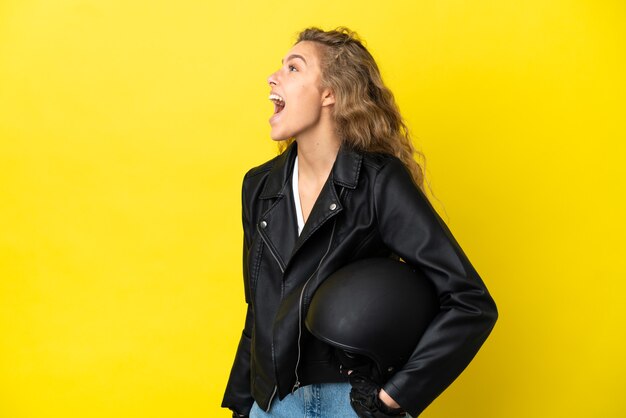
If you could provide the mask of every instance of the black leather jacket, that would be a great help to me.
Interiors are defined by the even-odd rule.
[[[275,395],[282,399],[296,387],[314,383],[340,381],[345,379],[338,371],[331,348],[310,335],[302,323],[312,295],[323,280],[343,265],[361,258],[396,255],[411,265],[421,268],[435,286],[440,298],[440,312],[421,339],[407,363],[382,388],[409,413],[416,417],[461,373],[475,355],[491,331],[498,316],[496,306],[484,284],[445,224],[413,181],[405,166],[395,157],[340,149],[328,180],[321,191],[301,234],[297,236],[297,223],[290,178],[298,146],[294,142],[285,152],[266,163],[249,171],[244,178],[242,192],[242,211],[244,235],[243,267],[247,317],[222,404],[240,414],[247,414],[255,400],[263,410],[268,410]]]

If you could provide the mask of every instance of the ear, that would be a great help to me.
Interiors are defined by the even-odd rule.
[[[325,89],[322,93],[322,106],[329,106],[335,104],[335,97],[333,92],[329,89]]]

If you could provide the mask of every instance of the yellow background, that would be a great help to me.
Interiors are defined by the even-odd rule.
[[[245,308],[241,275],[240,183],[245,170],[275,155],[267,121],[272,112],[266,81],[294,40],[297,31],[307,26],[350,26],[364,37],[412,130],[416,144],[426,155],[428,174],[437,199],[434,203],[487,284],[498,305],[501,316],[488,342],[459,379],[424,412],[424,418],[484,418],[625,417],[626,289],[625,126],[626,3],[622,1],[363,1],[253,2],[78,0],[5,0],[0,3],[0,418],[95,417],[229,417],[219,405],[243,322]]]

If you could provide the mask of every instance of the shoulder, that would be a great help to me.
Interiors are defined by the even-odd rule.
[[[423,193],[415,182],[414,178],[409,169],[398,157],[389,154],[377,153],[363,153],[363,164],[365,175],[364,177],[368,177],[375,197],[379,197],[385,199],[392,197],[396,199],[400,196],[411,194],[421,194]]]
[[[267,174],[274,166],[282,154],[281,154],[267,161],[260,165],[256,166],[252,168],[247,171],[244,177],[244,181],[249,180],[262,175],[263,174]]]
[[[245,201],[251,202],[260,196],[268,180],[273,169],[279,165],[284,153],[282,153],[259,165],[251,168],[245,173],[242,184],[242,196]]]
[[[381,173],[395,175],[407,171],[405,166],[400,159],[393,155],[382,153],[366,152],[362,152],[362,163],[366,171],[371,171],[376,176]]]

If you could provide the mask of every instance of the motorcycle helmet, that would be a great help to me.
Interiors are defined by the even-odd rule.
[[[406,362],[426,329],[439,310],[439,301],[433,285],[420,270],[414,268],[403,262],[388,258],[371,258],[357,261],[345,266],[329,276],[315,291],[305,318],[305,325],[313,336],[336,348],[343,368],[355,369],[366,363],[371,377],[382,383]]]

